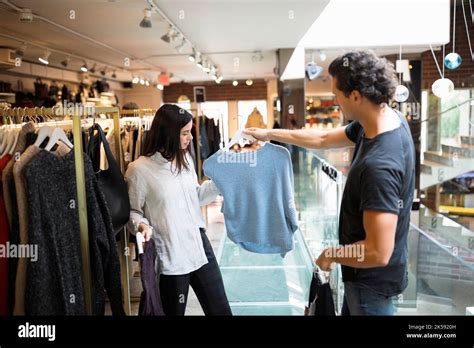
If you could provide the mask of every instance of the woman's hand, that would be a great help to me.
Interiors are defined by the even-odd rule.
[[[138,232],[141,232],[143,235],[145,239],[145,241],[149,241],[152,236],[152,228],[149,226],[143,223],[140,223],[138,228]]]
[[[263,141],[270,141],[269,135],[269,131],[268,129],[254,128],[247,128],[243,130],[243,133],[247,134],[252,136],[258,140]]]

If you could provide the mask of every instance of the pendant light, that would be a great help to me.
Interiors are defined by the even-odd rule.
[[[444,64],[443,67],[443,73],[441,70],[439,66],[433,49],[430,43],[430,48],[437,67],[439,73],[441,78],[435,81],[432,86],[432,90],[433,94],[440,98],[446,98],[450,96],[454,90],[454,85],[452,81],[451,80],[444,77]],[[443,47],[443,57],[444,55],[444,45]]]
[[[399,84],[396,88],[394,99],[398,102],[400,103],[405,102],[408,100],[409,96],[409,91],[407,87],[402,84],[402,77],[401,79],[402,73],[400,69],[399,74]],[[402,62],[402,47],[400,44],[399,57],[399,61]]]
[[[455,51],[456,26],[456,0],[454,0],[453,15],[453,25],[452,32],[453,32],[452,36],[453,48],[451,53],[447,54],[444,58],[444,65],[449,69],[454,70],[452,69],[457,69],[461,64],[462,60],[461,56],[457,53]]]

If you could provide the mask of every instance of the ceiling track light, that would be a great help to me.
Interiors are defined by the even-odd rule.
[[[202,68],[203,72],[208,73],[211,71],[210,67],[210,63],[209,65],[208,61],[205,61]]]
[[[138,76],[135,76],[134,78],[133,76],[132,83],[136,84],[139,83],[140,79]]]
[[[141,85],[144,85],[145,84],[145,80],[142,78],[140,78],[140,81],[139,81]]]
[[[222,74],[221,76],[220,74],[215,81],[218,85],[219,84],[222,82],[223,78]]]
[[[183,36],[182,39],[181,43],[177,46],[175,47],[179,53],[180,52],[181,52],[183,47],[184,47],[186,43],[186,40]]]
[[[211,77],[215,80],[217,79],[217,69],[213,66],[211,66],[210,73]]]
[[[200,59],[196,61],[196,66],[200,68],[204,67],[203,66],[203,63],[201,59]]]
[[[117,70],[113,70],[113,72],[111,76],[113,77],[111,78],[117,78],[116,71]]]
[[[42,55],[44,56],[39,57],[38,60],[42,63],[46,65],[50,64],[49,63],[49,58],[51,54],[52,53],[48,50],[46,50],[44,54]]]
[[[62,61],[61,62],[60,64],[64,67],[67,67],[69,63],[70,59],[70,57],[68,57]]]
[[[17,58],[23,59],[25,54],[25,52],[27,48],[27,44],[25,43],[23,43],[15,52]]]
[[[157,84],[157,89],[161,90],[161,92],[164,88],[163,84]]]
[[[200,53],[195,50],[195,48],[193,48],[193,52],[192,54],[188,56],[188,59],[192,62],[196,62],[200,57]]]
[[[174,28],[170,25],[167,33],[161,37],[161,40],[165,41],[166,43],[170,43],[176,39],[176,37],[178,34]]]
[[[94,65],[88,70],[92,73],[95,73],[96,71],[96,65],[97,65],[95,62]]]
[[[150,84],[149,80],[145,80],[145,86],[149,86]]]
[[[145,28],[150,28],[152,27],[151,16],[152,10],[148,8],[147,8],[143,10],[144,14],[144,18],[141,21],[139,25],[140,27]]]
[[[250,86],[254,83],[253,82],[251,79],[248,79],[246,82],[247,85]]]
[[[102,76],[105,76],[106,74],[107,68],[105,65],[100,72]]]
[[[88,70],[86,62],[83,62],[85,63],[81,66],[80,70],[83,72],[87,72]]]
[[[234,80],[232,83],[234,87],[238,85],[239,84],[237,80]]]

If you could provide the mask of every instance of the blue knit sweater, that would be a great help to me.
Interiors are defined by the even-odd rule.
[[[277,253],[284,254],[294,248],[293,235],[299,226],[294,201],[292,164],[289,151],[283,147],[268,143],[255,151],[237,153],[220,150],[204,162],[203,168],[205,175],[212,179],[224,198],[224,203],[222,207],[228,236],[232,241],[249,251],[259,253]]]

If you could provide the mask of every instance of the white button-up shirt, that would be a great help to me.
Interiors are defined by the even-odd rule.
[[[130,222],[133,227],[132,233],[136,233],[136,228],[141,222],[153,227],[153,238],[156,244],[160,265],[160,273],[167,275],[178,275],[187,274],[200,268],[208,262],[204,249],[199,228],[205,228],[205,223],[201,213],[200,206],[210,204],[220,192],[211,180],[199,185],[191,156],[186,154],[190,170],[183,169],[179,175],[173,164],[174,174],[171,170],[171,163],[158,152],[149,157],[142,156],[130,164],[125,174],[128,185],[131,208]]]

